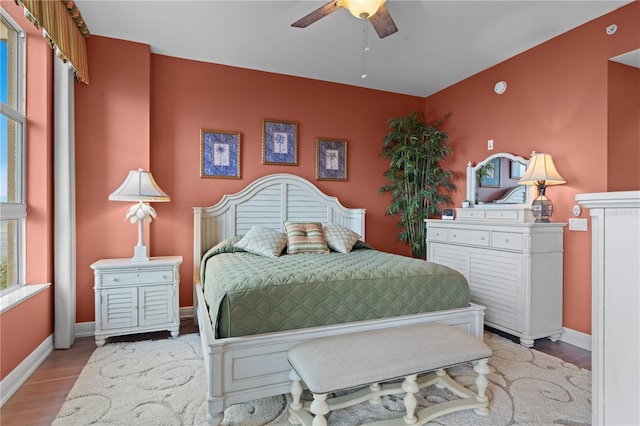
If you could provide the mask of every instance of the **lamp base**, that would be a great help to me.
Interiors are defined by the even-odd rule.
[[[132,262],[147,262],[150,260],[147,254],[147,247],[144,245],[138,245],[134,246],[134,255],[131,259]]]
[[[547,197],[543,195],[539,195],[532,203],[531,207],[534,218],[536,223],[547,223],[551,221],[549,219],[552,214],[553,210],[553,205],[551,201]]]

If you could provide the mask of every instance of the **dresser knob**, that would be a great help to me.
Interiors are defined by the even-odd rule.
[[[485,238],[483,235],[481,238],[481,241],[485,240]]]
[[[113,282],[117,282],[119,280],[116,278],[111,278],[112,283]]]
[[[458,237],[457,236],[454,232],[453,237],[454,238]]]
[[[507,238],[505,238],[505,243],[508,243],[509,241],[509,239]]]

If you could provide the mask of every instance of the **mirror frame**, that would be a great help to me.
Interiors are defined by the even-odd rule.
[[[516,161],[528,166],[530,160],[509,153],[501,152],[491,155],[475,165],[474,167],[470,160],[467,165],[467,177],[466,200],[470,202],[470,207],[476,207],[481,205],[475,203],[476,183],[476,171],[491,161],[496,158],[506,158],[512,161]],[[537,195],[537,190],[535,185],[525,185],[526,189],[526,203],[515,203],[511,204],[493,203],[483,203],[480,208],[495,209],[519,209],[530,208],[531,203]]]

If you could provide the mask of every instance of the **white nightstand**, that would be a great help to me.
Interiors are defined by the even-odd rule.
[[[147,262],[133,262],[129,259],[102,259],[90,265],[95,275],[95,338],[97,346],[103,346],[107,337],[138,333],[168,330],[174,338],[178,336],[180,324],[179,315],[179,267],[182,262],[182,256],[153,257]]]

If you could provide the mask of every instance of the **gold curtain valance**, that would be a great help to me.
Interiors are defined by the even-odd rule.
[[[88,84],[89,80],[85,38],[90,35],[89,30],[73,0],[15,0],[16,4],[20,4],[25,8],[27,17],[36,27],[44,29],[44,35],[52,46],[57,46],[58,56],[65,62],[69,61],[79,81]]]

